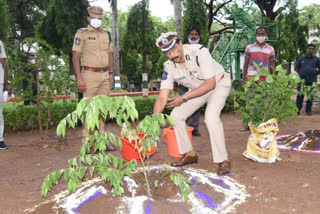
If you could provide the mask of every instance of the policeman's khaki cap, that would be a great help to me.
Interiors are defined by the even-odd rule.
[[[96,18],[102,18],[103,14],[103,8],[102,8],[98,6],[90,6],[92,7],[88,7],[88,9],[87,9],[90,16]]]
[[[162,52],[166,52],[170,50],[175,44],[178,37],[176,32],[167,32],[167,33],[160,34],[162,35],[156,40],[156,46],[159,47]]]

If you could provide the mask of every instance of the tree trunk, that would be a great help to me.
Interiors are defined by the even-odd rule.
[[[142,76],[142,87],[143,97],[147,97],[148,95],[148,86],[147,88],[148,82],[148,78],[147,61],[147,55],[144,49],[143,52],[143,59]],[[146,30],[147,17],[146,10],[147,4],[147,0],[143,0],[143,4],[142,19],[142,43],[145,44]]]
[[[71,53],[69,54],[68,55],[69,69],[69,75],[75,75],[74,69],[73,66],[73,60],[72,62],[73,54]]]
[[[173,4],[174,8],[174,14],[175,28],[175,32],[177,32],[179,36],[180,32],[181,26],[181,0],[174,0]]]
[[[120,47],[119,45],[119,41],[118,22],[117,3],[117,0],[113,0],[112,15],[112,19],[113,37],[113,68],[115,80],[115,88],[117,89],[121,89],[120,74],[119,54]]]
[[[41,102],[40,91],[39,74],[38,68],[36,66],[36,76],[37,92],[37,101],[36,99],[38,114],[38,120],[39,124],[40,138],[43,139],[44,139],[42,127],[41,114]]]
[[[289,60],[288,65],[288,75],[290,75],[292,71],[291,66],[292,62],[293,61]]]

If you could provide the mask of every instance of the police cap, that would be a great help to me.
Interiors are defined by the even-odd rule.
[[[98,6],[90,6],[92,7],[88,7],[88,9],[87,9],[90,16],[96,18],[102,18],[103,14],[103,8],[102,8]]]
[[[156,46],[159,47],[162,52],[166,52],[170,50],[175,45],[178,38],[177,33],[175,32],[166,32],[168,33],[164,33],[158,38],[157,38],[156,42]]]

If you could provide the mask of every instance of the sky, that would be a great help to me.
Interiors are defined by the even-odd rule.
[[[162,21],[166,21],[168,17],[173,16],[173,6],[170,2],[170,0],[149,0],[149,8],[151,11],[152,16],[161,17]],[[122,11],[128,11],[128,8],[141,0],[118,0],[118,8]],[[93,2],[92,1],[91,5],[97,5],[101,6],[105,10],[111,11],[109,4],[107,0],[98,0]]]
[[[152,16],[156,16],[161,18],[163,20],[161,21],[166,21],[168,17],[173,16],[173,6],[170,2],[170,0],[149,0],[149,8],[151,11]],[[122,10],[123,11],[128,11],[128,8],[141,0],[118,0],[118,9]],[[105,10],[111,11],[108,1],[109,0],[90,0],[93,1],[90,5],[97,5],[101,6]],[[320,0],[298,0],[298,8],[303,8],[301,7],[306,6],[315,3],[320,4]]]

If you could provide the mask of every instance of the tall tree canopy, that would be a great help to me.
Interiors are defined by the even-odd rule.
[[[10,40],[17,40],[21,43],[25,37],[31,37],[35,36],[35,32],[36,26],[40,23],[43,16],[45,10],[48,4],[49,0],[9,0],[7,2],[9,10],[10,18],[10,25],[11,31]]]
[[[289,62],[289,63],[294,61],[300,56],[304,54],[306,49],[307,44],[308,30],[308,25],[299,23],[299,18],[300,14],[297,7],[298,0],[289,0],[286,5],[287,9],[280,14],[277,18],[277,20],[279,27],[280,40],[274,45],[276,49],[276,54],[277,62],[280,63],[284,61]]]
[[[139,82],[141,82],[136,78],[141,77],[142,69],[133,65],[131,63],[136,60],[140,57],[146,54],[147,58],[151,57],[155,57],[159,55],[159,51],[155,44],[155,40],[157,37],[155,30],[153,21],[150,17],[150,11],[146,9],[146,15],[145,34],[143,34],[143,28],[142,24],[143,20],[143,9],[145,5],[143,1],[142,1],[135,4],[130,10],[127,21],[127,27],[125,32],[123,45],[125,53],[124,59],[124,63],[127,63],[128,69],[124,69],[124,72],[127,74],[128,78],[135,79]],[[142,68],[145,66],[142,64]]]
[[[279,8],[275,11],[273,11],[275,6],[278,1],[279,4],[280,0],[255,0],[255,1],[259,8],[262,14],[262,15],[267,17],[271,20],[275,20],[276,16],[281,13],[281,11],[285,8],[281,7]]]
[[[8,38],[9,33],[9,25],[8,14],[8,10],[6,2],[6,0],[0,0],[0,12],[1,16],[0,21],[0,40],[6,43]]]
[[[309,37],[311,41],[310,42],[315,44],[316,45],[316,49],[315,53],[318,53],[319,51],[320,42],[318,38],[320,37],[320,4],[313,4],[302,8],[302,9],[300,13],[299,20],[303,25],[308,25],[309,31]]]
[[[71,54],[74,36],[78,28],[87,26],[87,21],[86,17],[88,16],[87,9],[89,5],[87,0],[67,0],[69,1],[61,0],[51,0],[45,16],[39,29],[40,37],[45,40],[54,47],[62,50],[67,54]]]

